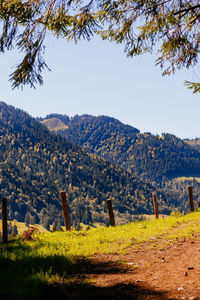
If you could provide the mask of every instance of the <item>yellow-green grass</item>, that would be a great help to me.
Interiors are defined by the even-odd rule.
[[[7,222],[12,224],[12,226],[15,225],[17,226],[18,232],[19,235],[23,233],[23,232],[29,228],[29,227],[26,226],[25,223],[16,221],[17,220],[12,220],[14,221],[9,221]],[[48,232],[48,230],[47,230],[42,226],[38,224],[33,224],[35,225],[30,225],[30,227],[33,226],[31,227],[35,227],[37,228],[39,232]],[[2,221],[0,218],[0,232],[2,232]]]
[[[9,224],[11,222],[12,226],[15,225],[17,226],[18,232],[20,234],[27,229],[29,228],[22,222],[13,221],[8,221]],[[0,218],[0,232],[2,232],[2,221]]]
[[[173,179],[181,182],[182,181],[188,180],[192,180],[191,181],[195,179],[197,182],[200,182],[200,177],[191,177],[187,176],[189,177],[177,177]]]
[[[155,214],[150,215],[148,214],[142,214],[144,215],[139,215],[139,217],[142,217],[148,220],[154,220],[155,218]],[[159,218],[161,219],[164,218],[168,218],[169,216],[170,215],[163,214],[159,214]]]
[[[88,231],[84,231],[58,232],[42,234],[41,233],[37,234],[36,239],[33,243],[39,254],[48,255],[52,253],[52,252],[57,255],[63,255],[87,257],[97,253],[124,253],[127,249],[127,247],[135,247],[144,242],[157,239],[163,236],[167,240],[187,236],[200,231],[200,212],[196,210],[196,212],[183,216],[176,214],[168,218],[156,220],[150,220],[132,223],[125,225],[107,228],[103,226],[98,228],[91,229]]]
[[[50,130],[58,131],[59,130],[67,129],[68,127],[67,125],[62,122],[62,121],[57,118],[52,118],[44,120],[40,123],[42,123],[47,126]]]
[[[80,261],[91,259],[92,255],[105,253],[116,254],[123,254],[148,241],[162,245],[166,245],[169,240],[174,240],[178,238],[187,237],[200,232],[200,211],[196,211],[186,216],[182,216],[179,214],[175,214],[167,218],[156,220],[151,220],[136,222],[121,226],[111,227],[101,227],[80,231],[44,233],[39,232],[34,236],[34,240],[25,243],[19,238],[11,240],[6,247],[1,244],[0,249],[0,298],[11,299],[31,299],[31,297],[39,299],[46,299],[42,291],[45,285],[53,282],[55,284],[71,282],[79,276],[80,268]]]

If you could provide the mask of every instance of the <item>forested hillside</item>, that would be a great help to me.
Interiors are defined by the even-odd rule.
[[[67,139],[81,146],[92,153],[95,153],[108,160],[116,163],[120,166],[130,171],[141,178],[146,179],[157,184],[169,179],[182,176],[200,176],[200,153],[182,140],[170,134],[164,134],[160,136],[147,133],[142,134],[135,128],[123,124],[117,120],[109,117],[101,116],[97,117],[86,115],[80,116],[76,116],[72,118],[56,114],[46,116],[45,121],[51,124],[52,120],[56,118],[63,121],[67,127],[55,131]],[[52,126],[51,130],[57,129]]]
[[[95,222],[107,222],[106,199],[113,198],[113,205],[118,219],[130,219],[132,214],[152,213],[152,193],[154,189],[152,186],[143,182],[125,170],[118,167],[97,156],[87,153],[79,147],[67,141],[60,136],[50,132],[45,126],[41,124],[24,112],[0,101],[0,197],[6,196],[9,200],[9,205],[8,210],[10,219],[15,219],[23,221],[27,212],[38,222],[47,224],[51,221],[61,221],[61,209],[59,195],[59,190],[67,190],[72,223],[83,221],[84,223]],[[174,197],[157,192],[159,203],[160,212],[168,213],[179,204]],[[132,131],[132,127],[126,130]]]

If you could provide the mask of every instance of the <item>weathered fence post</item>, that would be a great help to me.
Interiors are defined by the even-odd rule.
[[[157,198],[155,193],[153,193],[153,200],[154,208],[155,218],[158,219],[159,218],[158,213]]]
[[[197,205],[199,209],[200,207],[200,190],[198,194],[199,195],[198,198]]]
[[[112,200],[110,199],[108,200],[107,201],[107,206],[109,215],[110,223],[111,226],[115,226],[115,221],[112,205]]]
[[[194,211],[194,207],[193,194],[192,188],[190,185],[188,188],[189,195],[190,207],[190,211],[193,212]]]
[[[2,198],[2,221],[3,237],[3,243],[7,243],[8,241],[8,237],[7,222],[7,200],[6,198]]]
[[[67,231],[70,230],[71,230],[70,222],[69,211],[68,207],[67,202],[66,192],[62,191],[60,193],[62,203],[62,207],[64,216],[65,226]]]

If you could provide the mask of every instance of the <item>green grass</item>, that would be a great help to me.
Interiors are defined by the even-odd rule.
[[[25,230],[29,229],[28,228],[25,224],[24,222],[19,222],[15,220],[11,221],[9,221],[7,222],[12,224],[12,226],[15,225],[17,226],[18,232],[20,234],[22,234]],[[38,224],[33,224],[35,225],[30,225],[30,227],[35,227],[41,232],[48,232],[48,230],[47,230],[42,226]],[[0,218],[0,232],[2,232],[2,221]]]
[[[181,176],[183,177],[179,177],[173,178],[176,180],[181,182],[187,180],[191,180],[191,181],[195,179],[197,182],[200,182],[200,177],[193,177],[189,176],[187,177]]]
[[[130,250],[138,247],[145,242],[150,241],[153,247],[163,247],[169,242],[184,237],[189,237],[196,233],[200,233],[200,212],[197,211],[186,216],[176,214],[165,219],[141,221],[111,228],[103,227],[92,229],[88,231],[80,231],[45,233],[37,233],[32,241],[23,243],[20,238],[11,240],[6,246],[0,244],[0,298],[9,299],[45,299],[43,290],[46,285],[54,283],[54,284],[72,282],[79,276],[80,266],[85,260],[89,260],[95,254],[109,253],[114,254],[125,253]]]

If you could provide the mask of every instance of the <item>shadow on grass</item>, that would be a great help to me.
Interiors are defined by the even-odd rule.
[[[50,287],[46,290],[45,297],[47,297],[42,299],[55,300],[53,299],[78,300],[118,300],[116,299],[130,300],[163,299],[167,299],[164,293],[158,292],[139,286],[132,284],[116,284],[110,287],[98,287],[91,285],[72,284],[74,285],[63,286],[59,288],[54,286]]]
[[[153,291],[138,285],[130,284],[118,284],[108,287],[98,287],[94,285],[87,280],[90,275],[101,274],[121,274],[126,272],[126,266],[120,263],[108,262],[95,262],[87,259],[53,255],[44,257],[34,256],[34,250],[25,244],[10,243],[6,249],[0,246],[0,299],[25,300],[55,300],[63,299],[68,300],[74,299],[87,300],[108,300],[125,299],[165,299],[164,294]]]

